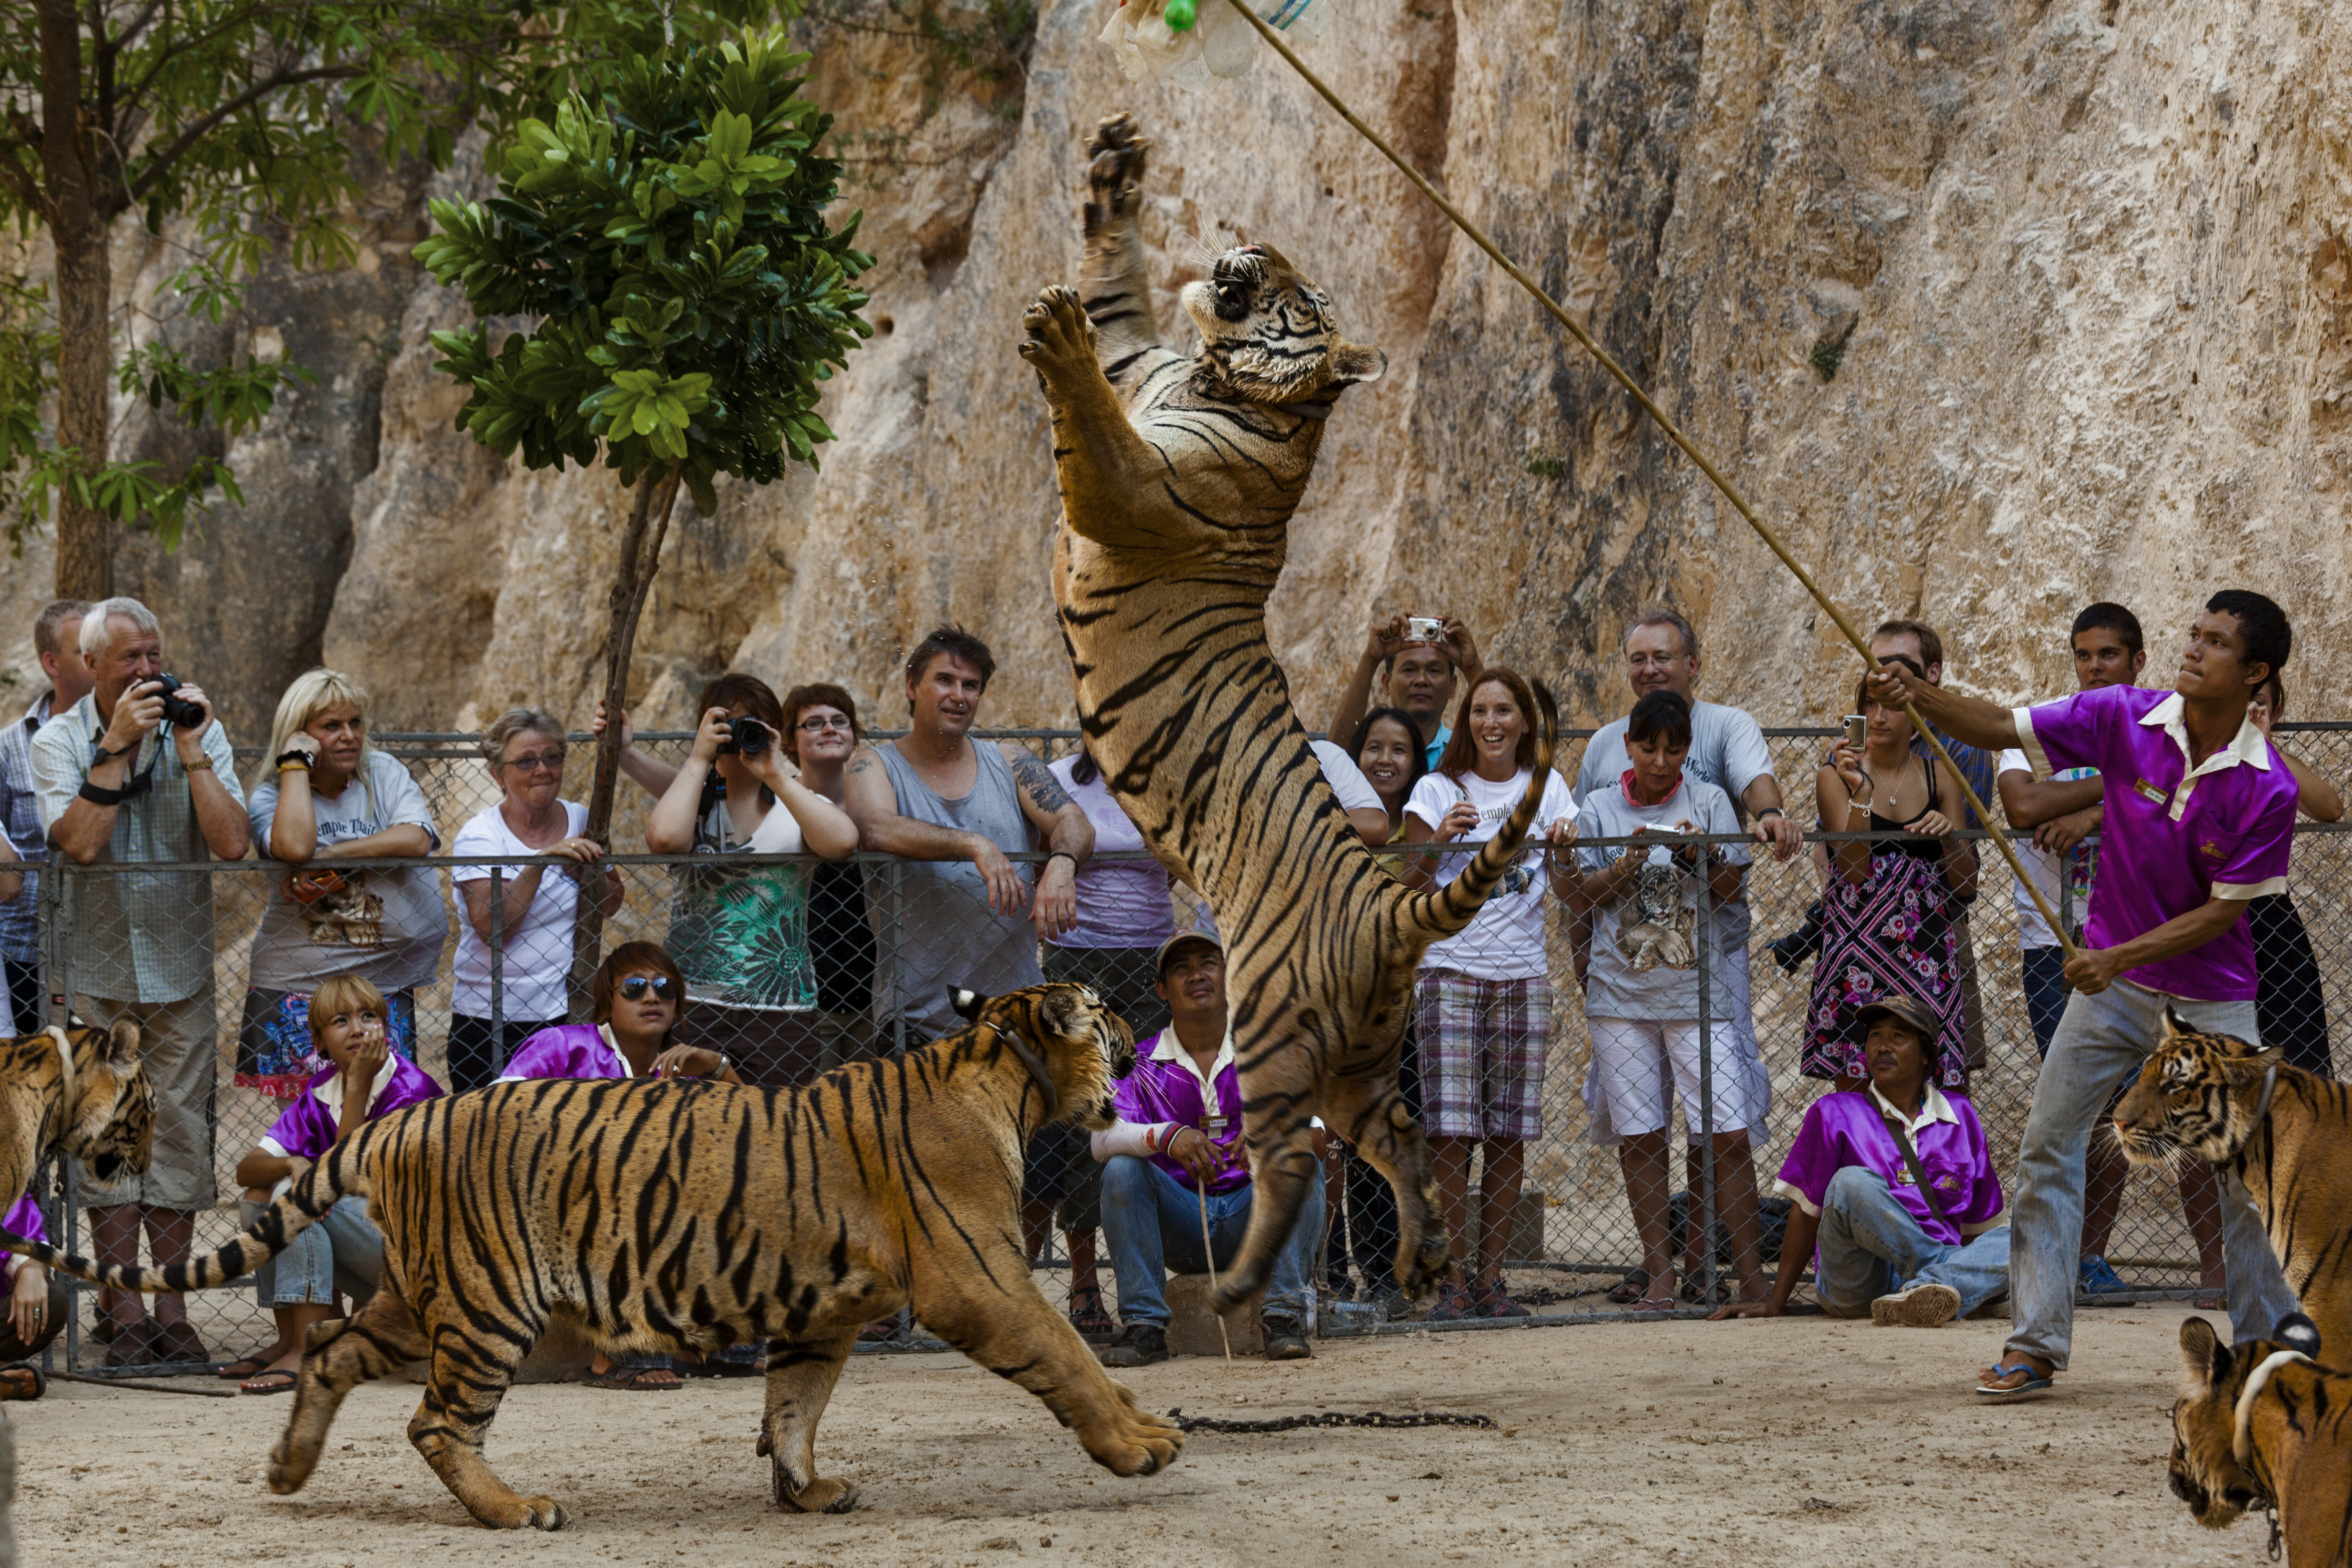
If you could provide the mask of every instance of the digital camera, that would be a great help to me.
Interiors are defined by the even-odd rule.
[[[1410,643],[1443,646],[1444,642],[1444,622],[1438,617],[1408,616],[1406,624],[1406,641]]]
[[[208,721],[208,713],[201,703],[188,701],[175,695],[184,682],[171,673],[159,674],[150,684],[159,689],[163,702],[163,719],[175,728],[188,730],[200,728]]]
[[[734,753],[748,757],[762,755],[769,748],[772,739],[771,731],[761,721],[745,714],[729,720],[731,739],[719,747],[721,754]]]

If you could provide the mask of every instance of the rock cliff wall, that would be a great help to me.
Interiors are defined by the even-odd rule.
[[[2063,688],[2065,619],[2095,596],[2132,604],[2158,645],[2153,679],[2204,585],[2224,578],[2273,591],[2298,618],[2297,710],[2342,712],[2352,700],[2340,664],[2352,460],[2352,9],[2315,0],[2218,9],[2178,0],[1665,3],[1662,0],[1342,0],[1352,7],[1310,58],[1362,114],[1395,138],[1634,370],[1861,618],[1917,614],[1945,629],[1956,681],[2004,699]],[[1131,107],[1155,142],[1146,229],[1166,329],[1194,237],[1270,239],[1330,289],[1349,335],[1388,351],[1389,374],[1343,400],[1297,521],[1271,629],[1310,723],[1347,670],[1372,610],[1453,608],[1477,626],[1490,656],[1554,677],[1580,717],[1620,707],[1615,637],[1628,611],[1657,596],[1684,604],[1706,634],[1704,692],[1781,721],[1843,711],[1853,665],[1800,590],[1685,460],[1550,321],[1275,60],[1211,96],[1127,84],[1096,38],[1105,0],[1048,4],[1023,60],[881,8],[802,25],[866,216],[876,335],[830,395],[823,473],[723,497],[674,527],[635,667],[640,712],[682,721],[698,681],[733,662],[777,681],[840,678],[887,722],[898,651],[942,616],[982,629],[1000,650],[991,722],[1065,721],[1070,702],[1045,578],[1055,500],[1042,402],[1012,345],[1037,288],[1076,276],[1081,137],[1100,115]],[[135,552],[124,574],[256,679],[321,653],[371,680],[391,724],[448,726],[526,700],[587,720],[621,495],[601,476],[511,474],[456,435],[424,334],[463,309],[385,245],[367,279],[291,287],[256,307],[335,387],[257,436],[246,510],[173,561]],[[386,198],[378,237],[410,237],[421,189]],[[38,602],[39,550],[11,572],[10,609]],[[236,647],[265,632],[280,660]]]

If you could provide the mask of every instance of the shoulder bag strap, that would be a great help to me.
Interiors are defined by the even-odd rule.
[[[1938,1202],[1903,1123],[1897,1116],[1882,1110],[1882,1118],[1895,1144],[1907,1172],[1936,1219],[1941,1223],[1950,1223]]]

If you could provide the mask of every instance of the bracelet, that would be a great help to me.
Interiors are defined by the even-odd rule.
[[[214,769],[213,760],[206,754],[189,762],[182,763],[184,773],[192,773]]]
[[[280,773],[298,768],[308,773],[313,768],[314,760],[310,754],[299,749],[289,749],[275,759],[276,769]]]
[[[1045,864],[1049,866],[1053,859],[1059,858],[1068,859],[1072,864],[1074,871],[1078,868],[1079,864],[1077,858],[1073,853],[1065,851],[1057,851],[1048,855]]]
[[[1767,816],[1785,816],[1785,812],[1780,807],[1767,807],[1757,811],[1754,815],[1755,818],[1759,821]]]

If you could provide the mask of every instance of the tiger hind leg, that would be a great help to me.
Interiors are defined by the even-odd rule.
[[[757,1452],[772,1459],[772,1495],[779,1509],[812,1513],[842,1513],[854,1508],[859,1488],[836,1478],[817,1478],[814,1468],[814,1448],[816,1427],[856,1340],[856,1331],[794,1340],[779,1339],[769,1342],[765,1407]]]
[[[1183,1434],[1172,1420],[1138,1408],[1131,1390],[1109,1378],[1090,1347],[1039,1291],[1024,1258],[1007,1237],[973,1284],[950,1291],[938,1285],[918,1291],[914,1309],[924,1324],[980,1365],[1036,1395],[1064,1426],[1075,1430],[1087,1452],[1101,1466],[1122,1477],[1152,1474],[1174,1463],[1184,1444]]]
[[[434,1325],[432,1356],[425,1394],[408,1428],[409,1439],[451,1492],[478,1522],[491,1529],[561,1529],[569,1515],[551,1496],[523,1497],[504,1484],[481,1456],[482,1441],[520,1361],[537,1336],[531,1325],[511,1325],[520,1332],[469,1335],[455,1314]]]
[[[382,1377],[425,1355],[427,1348],[412,1312],[388,1279],[352,1318],[318,1323],[310,1329],[297,1379],[293,1405],[287,1426],[271,1451],[267,1480],[272,1493],[287,1496],[300,1489],[314,1470],[334,1417],[352,1388]]]
[[[1392,1081],[1367,1096],[1361,1106],[1339,1105],[1329,1108],[1328,1120],[1391,1184],[1398,1205],[1399,1247],[1394,1268],[1396,1282],[1409,1296],[1421,1297],[1434,1286],[1451,1265],[1449,1238],[1436,1189],[1431,1151],[1421,1126]]]

